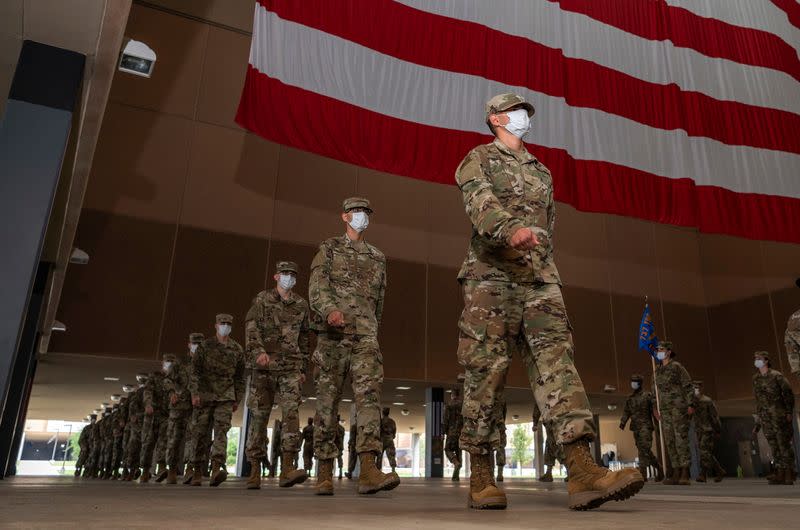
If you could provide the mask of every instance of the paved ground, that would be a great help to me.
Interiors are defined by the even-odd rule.
[[[393,529],[416,528],[457,529],[494,527],[537,529],[577,528],[590,529],[692,529],[783,529],[796,527],[800,508],[800,486],[770,486],[761,481],[728,479],[719,484],[694,484],[690,487],[648,485],[633,499],[623,503],[610,503],[594,511],[578,513],[566,510],[566,490],[564,483],[544,484],[520,480],[506,480],[505,485],[510,505],[507,511],[479,512],[466,509],[466,482],[455,485],[448,480],[407,479],[393,492],[366,497],[355,494],[352,481],[342,480],[334,497],[314,497],[309,483],[285,491],[271,480],[260,491],[246,491],[241,480],[230,480],[218,488],[126,483],[110,481],[62,478],[18,477],[0,481],[0,528],[276,528]]]

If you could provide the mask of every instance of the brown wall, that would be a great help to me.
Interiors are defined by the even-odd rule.
[[[353,194],[367,195],[376,207],[368,238],[389,256],[389,284],[381,338],[387,378],[453,382],[459,369],[455,359],[456,325],[462,299],[455,279],[470,231],[457,188],[372,171],[271,143],[240,130],[233,122],[248,56],[249,37],[237,30],[249,28],[252,6],[245,10],[239,0],[229,10],[212,0],[192,4],[192,15],[214,21],[215,25],[139,5],[133,6],[126,35],[147,42],[159,55],[151,80],[120,74],[115,78],[75,244],[92,255],[89,265],[70,267],[58,316],[70,329],[52,340],[51,351],[153,359],[165,351],[181,351],[189,331],[211,331],[215,312],[231,312],[238,318],[237,338],[252,295],[270,282],[274,261],[292,258],[303,267],[297,289],[305,295],[308,267],[320,241],[343,232],[338,216],[341,200]],[[787,289],[800,253],[797,246],[745,241],[609,215],[584,213],[560,203],[557,226],[557,260],[565,282],[564,293],[575,329],[576,361],[589,391],[600,392],[605,384],[615,384],[626,394],[630,372],[650,373],[649,358],[635,350],[644,296],[649,296],[659,334],[675,340],[681,360],[695,377],[705,379],[708,393],[726,398],[749,397],[750,354],[755,347],[777,350],[775,336],[793,307],[800,305],[800,291]],[[524,371],[516,360],[509,376],[509,385],[526,387]],[[161,0],[163,5],[178,8],[187,3]]]

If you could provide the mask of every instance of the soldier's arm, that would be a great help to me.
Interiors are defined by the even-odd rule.
[[[237,360],[236,370],[234,376],[234,384],[235,402],[238,403],[244,395],[245,391],[245,356],[243,350],[240,349],[240,354]]]
[[[377,324],[380,324],[382,318],[382,314],[384,305],[385,291],[387,283],[387,277],[386,262],[384,257],[383,266],[382,279],[380,285],[376,303],[376,312],[375,310]]]
[[[323,243],[312,262],[310,279],[309,284],[309,301],[311,309],[326,319],[332,312],[337,310],[335,292],[330,282],[331,266],[332,257],[327,246]]]
[[[697,408],[697,401],[696,397],[694,393],[694,386],[692,382],[691,377],[685,367],[681,366],[681,385],[683,389],[689,407]]]
[[[785,344],[791,372],[796,375],[800,375],[800,330],[795,330],[790,327],[785,334]]]
[[[442,431],[446,433],[448,429],[448,427],[450,420],[450,415],[452,408],[449,404],[445,408],[444,413],[442,417]]]
[[[309,371],[310,355],[309,317],[309,313],[308,309],[305,309],[300,329],[298,341],[298,346],[303,360],[302,373],[307,375]]]
[[[779,383],[781,391],[781,397],[784,404],[785,409],[791,412],[795,411],[794,410],[795,398],[791,387],[787,379],[783,375],[779,375]]]
[[[619,425],[620,429],[624,429],[631,415],[630,404],[630,399],[627,399],[625,405],[623,415],[620,420],[620,424]]]
[[[258,297],[253,299],[250,309],[247,312],[245,327],[245,349],[247,357],[249,363],[254,366],[258,357],[262,354],[266,353],[265,343],[260,330],[257,324],[258,320],[263,317],[263,313],[262,304],[259,303]]]
[[[466,212],[473,226],[478,233],[498,243],[507,245],[509,240],[517,230],[524,227],[523,221],[515,217],[503,208],[500,202],[494,194],[491,181],[481,164],[479,155],[473,152],[468,155],[459,167],[456,173],[456,181],[461,191]]]
[[[718,411],[713,401],[709,401],[708,406],[709,404],[709,412],[712,426],[715,433],[721,433],[721,422]]]
[[[143,397],[143,404],[145,408],[149,406],[152,407],[153,405],[153,393],[155,382],[155,377],[150,376],[144,386]]]
[[[203,348],[198,348],[195,354],[195,356],[191,363],[189,380],[188,384],[190,393],[192,397],[199,396],[199,384],[202,373],[202,366],[205,353]]]

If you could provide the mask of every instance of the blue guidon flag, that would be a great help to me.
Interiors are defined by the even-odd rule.
[[[649,304],[646,304],[643,313],[641,320],[638,343],[639,350],[648,352],[656,361],[656,352],[658,344],[658,339],[655,333],[655,329]]]

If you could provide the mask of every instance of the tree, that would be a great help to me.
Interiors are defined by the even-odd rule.
[[[69,438],[67,443],[68,449],[68,455],[71,460],[77,460],[79,456],[80,452],[79,441],[81,431],[73,432]]]
[[[512,458],[518,463],[518,467],[521,468],[521,464],[526,459],[528,450],[533,439],[533,435],[529,433],[527,429],[518,424],[515,428],[512,435]]]
[[[233,428],[228,431],[228,436],[226,466],[235,466],[239,445],[240,428]]]

